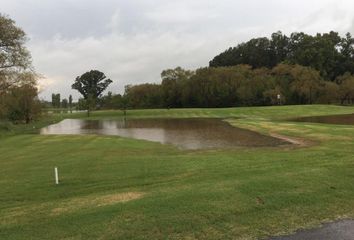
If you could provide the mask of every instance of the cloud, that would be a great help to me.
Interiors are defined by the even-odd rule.
[[[70,91],[70,87],[76,76],[80,75],[85,72],[92,69],[97,69],[104,72],[108,77],[115,81],[110,90],[116,92],[122,92],[126,84],[149,82],[160,82],[160,74],[163,69],[179,66],[187,68],[194,68],[207,65],[209,60],[216,54],[224,49],[224,44],[226,39],[221,40],[217,38],[211,41],[207,38],[199,38],[198,36],[187,34],[180,35],[172,33],[165,33],[158,35],[151,33],[145,33],[129,36],[113,33],[112,34],[99,38],[66,39],[59,37],[50,41],[46,40],[38,41],[30,47],[36,67],[39,72],[46,72],[45,77],[51,80],[42,94],[42,97],[48,98],[52,92],[59,92],[68,94],[72,94],[78,98],[78,95]],[[229,37],[229,44],[233,44],[233,37]]]
[[[280,30],[288,34],[294,31],[304,31],[308,33],[324,32],[332,30],[338,31],[342,34],[348,31],[354,32],[354,3],[350,0],[301,0],[295,1],[273,0],[221,0],[217,1],[207,0],[127,0],[64,0],[60,1],[42,0],[2,0],[2,11],[10,15],[31,37],[28,46],[32,54],[36,70],[47,78],[42,81],[43,90],[40,96],[49,100],[52,92],[58,92],[65,96],[72,94],[77,98],[78,93],[70,89],[75,77],[91,69],[98,69],[115,81],[109,90],[122,93],[125,84],[134,84],[146,82],[159,82],[161,70],[178,66],[186,68],[195,68],[207,65],[214,56],[229,47],[254,37],[268,36],[273,32]]]
[[[204,22],[209,21],[215,19],[221,15],[215,10],[216,4],[209,1],[193,1],[188,1],[183,0],[179,1],[168,2],[160,5],[150,11],[146,13],[146,17],[152,21],[165,24],[189,24],[197,22]]]

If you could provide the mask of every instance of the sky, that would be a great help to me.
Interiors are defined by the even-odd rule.
[[[180,66],[187,69],[194,69],[206,66],[212,58],[228,48],[255,37],[269,37],[273,32],[280,31],[287,34],[294,32],[304,32],[311,34],[327,32],[333,30],[343,35],[347,32],[354,34],[354,0],[246,0],[89,0],[0,0],[0,13],[8,15],[27,33],[29,40],[26,45],[31,52],[35,69],[43,76],[40,82],[40,98],[50,101],[52,93],[60,93],[63,99],[72,94],[75,100],[81,95],[70,87],[77,76],[94,69],[104,72],[113,82],[107,91],[115,93],[123,93],[126,84],[157,83],[161,81],[160,74],[163,70]]]

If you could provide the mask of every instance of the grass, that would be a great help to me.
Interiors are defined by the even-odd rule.
[[[18,126],[9,134],[3,133],[0,141],[0,239],[254,239],[294,232],[296,229],[313,227],[321,223],[341,218],[354,218],[354,126],[347,126],[292,122],[284,120],[291,117],[354,113],[354,107],[315,105],[311,106],[296,106],[216,109],[144,110],[128,111],[128,118],[159,117],[206,117],[227,118],[232,125],[259,131],[266,134],[273,133],[302,138],[315,143],[311,146],[299,148],[259,148],[255,149],[183,151],[171,146],[150,142],[110,136],[43,136],[35,134],[39,127],[64,117],[85,118],[84,114],[65,115],[52,117],[49,121],[36,123],[37,128]],[[113,119],[122,117],[122,111],[102,111],[93,113],[92,119]],[[53,167],[58,165],[61,182],[59,186],[54,186]]]

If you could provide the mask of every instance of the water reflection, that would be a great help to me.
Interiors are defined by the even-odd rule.
[[[173,144],[184,149],[226,148],[242,147],[244,146],[259,147],[283,145],[288,143],[281,140],[246,130],[233,127],[226,122],[216,119],[143,119],[101,120],[97,121],[91,120],[86,120],[68,119],[56,124],[52,125],[42,129],[40,134],[91,134],[114,135],[131,138],[147,140],[167,144]]]
[[[328,124],[351,125],[354,125],[354,114],[347,114],[343,115],[336,115],[324,116],[306,117],[294,119],[295,121],[302,122],[325,123]]]

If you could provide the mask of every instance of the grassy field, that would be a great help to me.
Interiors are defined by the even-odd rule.
[[[85,118],[84,114],[63,115],[27,127],[9,126],[0,128],[0,233],[0,239],[255,239],[292,232],[300,228],[307,228],[340,218],[354,218],[354,126],[346,126],[290,122],[285,119],[302,116],[354,113],[354,107],[314,105],[310,106],[298,106],[216,109],[147,110],[128,111],[127,117],[137,118],[150,117],[211,117],[224,118],[234,125],[268,134],[275,133],[302,139],[311,144],[304,147],[242,149],[234,150],[209,150],[187,151],[156,143],[110,136],[43,136],[35,134],[39,127],[66,117]],[[103,111],[93,113],[92,119],[112,119],[122,117],[122,111]],[[58,166],[62,183],[58,186],[54,186],[53,167]]]

